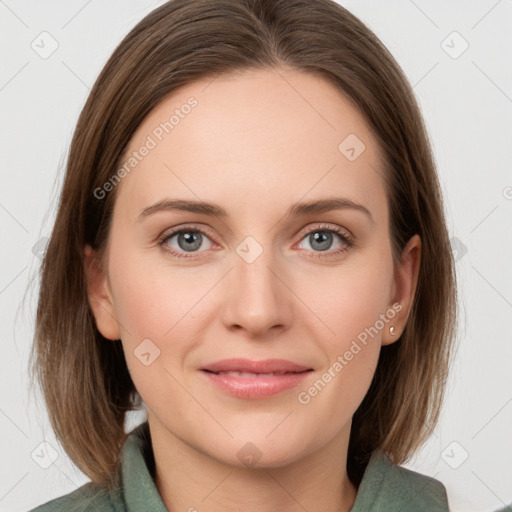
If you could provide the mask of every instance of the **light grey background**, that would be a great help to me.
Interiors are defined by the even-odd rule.
[[[457,263],[461,300],[460,348],[451,376],[443,415],[428,444],[406,466],[444,482],[453,511],[491,511],[512,502],[512,346],[511,342],[512,288],[512,137],[512,0],[458,1],[395,0],[386,2],[353,0],[339,2],[369,25],[391,51],[413,85],[429,129],[444,193],[450,232],[460,259]],[[27,362],[33,331],[37,282],[21,308],[21,302],[30,280],[36,279],[40,260],[36,253],[50,232],[65,159],[76,120],[93,82],[116,45],[142,17],[162,2],[114,0],[32,1],[0,0],[0,41],[2,52],[0,72],[1,143],[0,159],[0,227],[2,263],[0,269],[0,319],[3,333],[0,351],[2,398],[0,410],[1,453],[0,508],[4,511],[23,511],[69,492],[88,480],[73,466],[53,436],[41,396],[28,394]],[[141,420],[135,416],[129,420],[132,426]],[[48,56],[53,44],[59,46]]]

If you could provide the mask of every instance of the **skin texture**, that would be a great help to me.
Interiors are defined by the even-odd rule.
[[[121,338],[130,374],[146,405],[156,463],[156,485],[168,510],[232,511],[243,508],[260,511],[349,511],[357,494],[345,471],[352,416],[369,388],[382,345],[395,342],[405,327],[416,285],[421,245],[417,235],[405,247],[398,273],[393,272],[387,204],[379,146],[360,113],[339,90],[322,78],[288,68],[238,72],[192,83],[171,94],[146,117],[131,140],[127,154],[139,149],[159,125],[192,96],[199,102],[119,183],[103,271],[91,263],[94,252],[86,246],[85,262],[89,278],[89,297],[99,331],[110,340]],[[287,359],[314,369],[298,387],[263,399],[237,399],[215,388],[198,368],[210,363],[230,357]],[[307,405],[299,402],[298,397],[323,375],[365,329],[370,327],[398,302],[402,309],[353,357]],[[160,211],[137,220],[143,209],[168,197],[213,202],[228,211],[226,218],[181,211]],[[355,209],[348,208],[287,218],[286,209],[295,202],[316,200],[342,196],[367,207],[373,219]],[[159,246],[158,238],[173,228],[191,225],[208,230],[199,249],[188,253],[176,235]],[[334,254],[348,245],[333,232],[331,245],[323,252],[306,231],[337,227],[354,239],[351,249]],[[352,162],[337,147],[351,133],[365,143],[365,150]],[[160,350],[160,355],[147,367],[133,352],[147,338]],[[249,264],[236,249],[250,235],[264,251]],[[262,455],[255,466],[246,466],[236,454],[250,441]],[[178,252],[189,257],[177,258],[164,248]],[[389,334],[389,325],[395,326],[395,335]]]

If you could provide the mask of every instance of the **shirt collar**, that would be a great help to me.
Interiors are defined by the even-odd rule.
[[[139,512],[142,510],[150,510],[153,512],[168,512],[161,498],[149,469],[148,466],[147,456],[151,449],[151,440],[148,422],[146,421],[134,429],[127,439],[123,448],[122,459],[122,482],[123,492],[127,510],[130,512]]]
[[[446,489],[441,482],[433,478],[408,469],[393,463],[382,450],[377,449],[373,453],[368,463],[358,490],[355,502],[349,512],[387,512],[391,510],[413,510],[417,512],[449,512]]]

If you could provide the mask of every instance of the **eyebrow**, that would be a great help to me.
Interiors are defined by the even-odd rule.
[[[228,217],[228,212],[218,205],[208,202],[178,199],[165,199],[143,209],[136,221],[140,222],[152,214],[162,211],[183,211],[225,218]],[[291,217],[295,216],[302,217],[314,213],[321,213],[334,210],[347,209],[352,209],[364,213],[374,223],[374,219],[370,211],[364,206],[348,198],[328,198],[320,200],[295,203],[287,209],[286,216]]]

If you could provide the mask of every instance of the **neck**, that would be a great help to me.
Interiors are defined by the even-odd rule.
[[[355,486],[350,482],[346,470],[347,452],[350,426],[327,445],[286,465],[270,467],[241,467],[223,462],[197,450],[168,431],[165,427],[156,420],[149,422],[155,463],[155,483],[164,504],[170,512],[183,511],[234,512],[244,508],[256,512],[267,512],[284,509],[288,512],[320,511],[325,512],[348,512],[354,504],[357,492]]]

